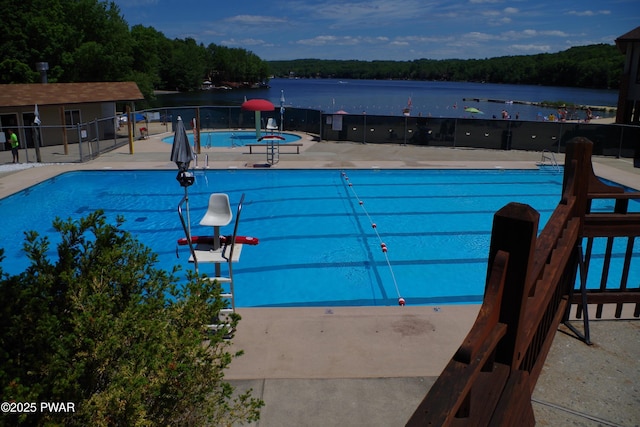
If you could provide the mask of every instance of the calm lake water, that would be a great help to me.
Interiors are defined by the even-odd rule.
[[[547,101],[561,101],[570,104],[613,107],[617,104],[618,90],[600,90],[575,88],[457,82],[366,80],[305,79],[271,79],[269,88],[248,90],[215,90],[163,95],[158,96],[156,107],[203,105],[240,105],[245,99],[260,98],[268,99],[278,106],[283,91],[286,106],[316,109],[326,112],[345,111],[350,114],[401,115],[411,100],[411,116],[454,117],[472,117],[472,113],[464,112],[465,107],[475,107],[483,112],[474,116],[485,118],[501,117],[502,110],[507,110],[513,119],[517,115],[524,120],[536,120],[542,115],[546,116],[556,111],[552,109],[516,103],[490,102],[486,100],[540,102]],[[594,111],[595,116],[614,117],[614,112]],[[583,111],[575,111],[576,118],[584,119]]]

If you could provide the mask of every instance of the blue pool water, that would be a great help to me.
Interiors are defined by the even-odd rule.
[[[398,291],[406,299],[407,305],[481,302],[493,214],[510,201],[527,203],[540,212],[540,229],[545,224],[560,198],[562,175],[551,171],[459,170],[347,170],[348,182],[339,170],[208,170],[196,172],[196,182],[189,190],[193,235],[209,235],[211,229],[197,225],[205,211],[210,192],[228,193],[234,210],[242,192],[246,197],[238,234],[259,237],[259,246],[244,246],[241,261],[234,267],[237,305],[241,307],[332,306],[397,305]],[[52,239],[50,257],[56,257],[55,244],[59,241],[50,224],[55,217],[80,218],[97,209],[103,209],[110,220],[121,214],[126,218],[125,228],[157,252],[162,267],[168,269],[177,264],[189,269],[187,248],[182,246],[176,259],[176,241],[183,236],[176,209],[185,190],[175,181],[176,171],[93,171],[65,173],[0,201],[0,215],[4,218],[0,244],[6,251],[4,271],[15,274],[24,270],[28,262],[21,250],[25,230],[36,230]],[[636,268],[640,253],[640,243],[636,240],[628,286],[640,286],[640,269]],[[596,262],[604,251],[603,242],[594,248],[590,277],[598,283]],[[622,262],[613,262],[609,281],[618,284]],[[376,230],[387,245],[391,270],[380,247]],[[614,249],[614,257],[624,255],[626,241]],[[631,202],[630,211],[640,211],[640,202]],[[232,224],[222,229],[223,233],[231,233]],[[208,274],[210,266],[202,265],[200,270]],[[366,214],[357,201],[362,199]]]
[[[256,132],[254,131],[206,131],[200,133],[201,143],[201,147],[224,147],[243,146],[250,143],[257,143]],[[276,135],[285,138],[279,141],[281,143],[288,143],[297,141],[301,139],[301,137],[295,134],[287,133],[277,133]],[[169,136],[161,140],[169,144],[173,143],[173,136]],[[193,146],[194,142],[194,138],[193,133],[189,133],[188,136],[189,141]],[[270,135],[262,131],[261,135],[262,137]]]

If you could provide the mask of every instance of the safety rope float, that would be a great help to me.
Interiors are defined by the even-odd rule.
[[[370,215],[366,209],[364,205],[364,201],[360,199],[360,198],[354,188],[352,183],[346,173],[343,171],[340,173],[347,183],[349,188],[368,219],[379,241],[381,250],[386,260],[395,288],[396,292],[398,296],[398,304],[401,306],[405,306],[406,302],[404,298],[401,295],[399,289],[388,254],[388,248],[382,239],[378,231],[376,223],[372,219]]]

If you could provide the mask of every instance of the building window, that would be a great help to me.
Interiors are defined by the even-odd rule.
[[[65,125],[68,126],[73,126],[77,124],[81,123],[80,110],[65,110]]]

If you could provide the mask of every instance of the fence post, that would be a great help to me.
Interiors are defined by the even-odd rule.
[[[129,154],[134,154],[134,148],[133,135],[134,129],[132,123],[134,119],[134,115],[131,110],[131,106],[127,105],[126,107],[127,123],[128,136],[129,144]]]
[[[499,322],[507,324],[507,331],[497,348],[495,361],[516,368],[524,356],[523,354],[515,354],[520,325],[526,312],[526,303],[529,295],[528,272],[534,256],[539,219],[539,213],[527,204],[511,202],[494,214],[488,265],[492,265],[498,251],[501,250],[509,253],[509,262],[505,278],[504,290],[500,307]]]
[[[80,162],[83,162],[82,140],[82,138],[81,124],[77,123],[77,130],[78,142],[78,146],[79,152]]]
[[[366,119],[366,114],[367,113],[363,112],[363,144],[366,144],[366,134],[367,130]]]
[[[95,124],[95,131],[96,149],[97,155],[100,155],[101,152],[100,147],[99,128],[99,123],[98,118],[95,118],[94,122]]]

